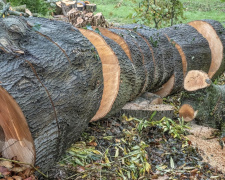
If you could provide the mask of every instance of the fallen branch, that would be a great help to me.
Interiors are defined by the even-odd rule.
[[[1,17],[1,18],[8,13],[10,7],[10,3],[5,4],[2,0],[3,7],[3,11],[2,9],[0,17]]]
[[[14,7],[15,10],[11,10],[11,6],[10,3],[7,3],[7,4],[2,0],[0,0],[0,4],[1,4],[3,8],[4,9],[0,10],[0,17],[2,18],[3,16],[10,15],[21,16],[28,17],[31,16],[27,13],[26,12],[26,5]],[[25,12],[16,11],[19,10],[20,10]]]

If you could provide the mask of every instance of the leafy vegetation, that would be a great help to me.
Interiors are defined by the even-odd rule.
[[[112,118],[105,121],[96,122],[90,124],[87,130],[81,137],[79,142],[75,143],[67,152],[67,154],[60,162],[60,168],[62,171],[66,169],[67,172],[62,176],[57,176],[58,178],[67,179],[103,179],[101,180],[110,179],[135,179],[156,179],[160,178],[171,179],[192,179],[197,178],[207,179],[211,177],[224,177],[221,173],[209,168],[208,164],[201,162],[201,158],[198,154],[196,149],[191,146],[191,142],[184,136],[187,134],[186,128],[188,128],[181,119],[173,120],[165,117],[158,121],[151,121],[154,114],[147,120],[134,118],[123,115],[120,119],[116,118]]]
[[[135,22],[137,22],[141,24],[148,25],[154,22],[154,27],[157,28],[175,24],[181,18],[183,18],[183,4],[178,0],[151,0],[143,0],[139,3],[138,7],[134,8],[134,12],[131,16],[130,14],[130,19],[131,17],[133,18]],[[137,3],[137,1],[135,0],[129,0],[132,1],[130,2]]]
[[[21,5],[26,4],[27,8],[32,12],[34,13],[38,13],[43,15],[47,15],[50,11],[52,11],[50,7],[47,3],[46,4],[44,0],[8,0],[8,2],[10,2],[12,6],[17,6]]]
[[[221,0],[180,0],[181,3],[183,3],[184,11],[183,13],[184,19],[180,20],[179,18],[178,23],[186,23],[194,20],[207,19],[213,19],[219,21],[223,23],[225,18],[225,2],[221,2]],[[134,19],[130,18],[130,14],[134,14],[134,8],[138,7],[139,3],[143,0],[136,0],[137,2],[136,4],[131,2],[131,0],[122,0],[124,1],[118,0],[113,1],[109,0],[93,0],[92,2],[97,4],[97,9],[96,13],[98,12],[102,12],[106,19],[114,24],[119,23],[121,24],[134,23]],[[153,27],[154,27],[154,21],[147,25]],[[117,5],[119,5],[119,9],[118,7]]]

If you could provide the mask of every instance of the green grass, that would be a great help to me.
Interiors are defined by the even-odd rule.
[[[223,3],[219,0],[180,0],[183,4],[185,9],[184,11],[184,15],[185,19],[182,20],[182,23],[186,23],[194,20],[207,19],[211,19],[216,20],[222,22],[225,27],[224,21],[225,23],[225,3]],[[97,11],[95,12],[102,12],[106,19],[114,24],[117,23],[123,24],[134,23],[133,19],[129,18],[127,18],[129,14],[130,14],[134,13],[133,8],[138,6],[138,4],[134,4],[127,0],[123,0],[120,7],[119,8],[115,8],[116,5],[122,1],[120,0],[114,0],[116,1],[108,0],[93,0],[92,2],[97,4]]]
[[[120,7],[118,8],[114,8],[122,1],[120,0],[114,0],[116,1],[110,0],[93,0],[92,3],[96,3],[97,5],[97,9],[96,13],[98,12],[102,12],[102,13],[107,20],[112,23],[117,23],[124,24],[133,23],[133,20],[128,18],[127,18],[129,14],[131,14],[134,12],[133,9],[134,8],[136,4],[133,4],[129,2],[126,0],[122,2]]]
[[[125,18],[131,13],[133,13],[133,7],[130,6],[128,9],[126,6],[122,6],[119,8],[114,8],[115,6],[114,4],[104,5],[99,4],[98,6],[97,4],[97,12],[102,12],[105,18],[109,21],[113,23],[117,23],[124,24],[133,23],[133,20],[131,19]]]
[[[191,0],[185,1],[187,0],[181,0],[183,3],[185,9],[184,14],[185,18],[184,22],[189,22],[194,20],[207,19],[211,19],[216,20],[221,22],[225,22],[225,3],[223,3],[219,0]]]

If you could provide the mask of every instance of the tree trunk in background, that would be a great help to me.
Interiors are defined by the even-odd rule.
[[[196,22],[198,31],[190,25],[179,25],[157,31],[154,29],[137,27],[129,29],[119,28],[104,29],[100,28],[101,35],[91,30],[77,29],[67,23],[39,18],[8,17],[0,20],[0,62],[1,66],[0,73],[1,88],[0,99],[0,133],[6,138],[0,138],[0,149],[5,157],[19,156],[19,160],[31,163],[35,163],[45,172],[80,135],[90,121],[94,121],[102,118],[111,116],[119,111],[128,102],[136,98],[146,91],[151,92],[164,96],[180,91],[183,87],[183,79],[187,72],[194,69],[208,71],[211,67],[216,75],[224,71],[223,46],[219,46],[219,51],[213,50],[217,37],[217,32],[213,28],[217,29],[221,25],[214,21],[210,21],[210,28],[205,31],[202,27],[209,26],[207,21]],[[218,36],[224,43],[225,35],[224,30]],[[216,52],[220,58],[219,61],[211,56],[212,52]],[[204,37],[209,32],[215,35],[209,39]]]

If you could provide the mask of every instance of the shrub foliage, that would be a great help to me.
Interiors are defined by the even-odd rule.
[[[134,20],[134,22],[144,24],[149,26],[153,26],[153,23],[155,28],[158,28],[170,25],[172,26],[172,25],[177,23],[179,19],[183,18],[183,4],[179,1],[181,0],[143,0],[139,1],[135,0],[128,0],[133,2],[134,3],[138,3],[138,6],[134,8],[135,12],[131,15],[130,15]]]
[[[48,4],[46,4],[44,0],[8,0],[8,2],[10,2],[12,6],[17,6],[21,5],[26,4],[28,9],[33,13],[38,13],[44,15],[46,15],[49,11],[50,10]]]

